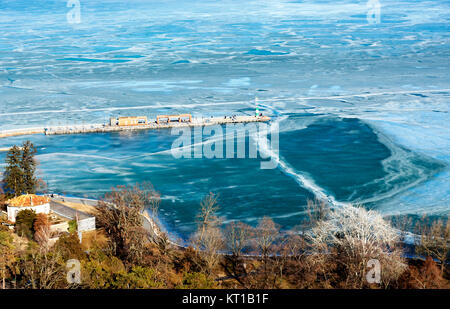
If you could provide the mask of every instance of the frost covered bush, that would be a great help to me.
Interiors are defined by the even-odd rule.
[[[397,246],[399,238],[398,232],[376,212],[359,207],[343,206],[329,211],[323,219],[318,221],[307,236],[311,251],[311,262],[333,264],[337,272],[347,278],[342,287],[357,288],[371,285],[366,281],[366,275],[369,270],[368,261],[375,259],[379,261],[381,268],[381,285],[387,288],[391,282],[396,280],[406,268],[404,261],[401,255],[401,251]]]

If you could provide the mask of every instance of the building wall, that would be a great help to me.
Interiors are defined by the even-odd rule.
[[[78,221],[78,231],[81,232],[90,231],[95,230],[95,217],[92,217],[84,219]],[[69,225],[67,221],[63,223],[51,225],[50,229],[51,231],[66,232],[68,231]]]
[[[146,125],[147,123],[147,117],[119,117],[118,121],[118,125],[121,126],[125,126],[142,125]]]
[[[78,231],[81,232],[87,231],[91,231],[96,229],[95,222],[95,217],[91,217],[89,218],[88,218],[81,220],[78,221]]]
[[[16,217],[18,213],[19,212],[23,210],[29,209],[35,211],[36,214],[41,213],[49,214],[50,212],[50,205],[51,204],[47,203],[42,205],[34,206],[21,207],[7,206],[8,221],[15,222]]]
[[[67,232],[69,227],[69,226],[68,222],[64,222],[59,224],[54,224],[50,226],[50,230],[53,232]]]

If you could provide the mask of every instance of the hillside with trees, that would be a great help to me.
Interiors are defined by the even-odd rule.
[[[183,247],[174,244],[162,230],[152,231],[145,227],[142,212],[146,208],[153,209],[153,215],[157,215],[159,195],[150,184],[114,188],[98,205],[98,229],[88,242],[80,242],[75,232],[63,236],[52,246],[48,245],[46,215],[21,214],[14,232],[3,227],[0,232],[0,272],[4,286],[12,288],[97,288],[116,289],[155,288],[240,288],[244,289],[255,288],[273,289],[288,288],[318,288],[322,289],[337,288],[403,289],[416,288],[449,288],[449,270],[448,265],[450,228],[448,222],[435,221],[426,229],[421,229],[421,240],[414,245],[416,251],[422,254],[423,258],[405,258],[405,245],[398,230],[376,212],[357,207],[333,209],[318,201],[310,202],[308,208],[309,218],[295,230],[284,231],[269,217],[261,218],[255,227],[241,222],[223,223],[218,214],[218,197],[213,194],[207,195],[199,206],[197,229],[191,238],[190,245]],[[81,282],[76,284],[67,283],[67,262],[71,259],[78,259],[81,267]],[[370,283],[367,278],[373,260],[377,261],[381,270],[379,281]]]
[[[97,230],[80,240],[77,231],[76,221],[69,222],[69,230],[54,243],[50,241],[50,220],[48,215],[28,210],[18,212],[13,230],[6,219],[0,219],[0,272],[2,288],[39,289],[69,288],[92,289],[180,288],[184,289],[227,288],[240,289],[349,289],[413,289],[450,288],[450,220],[431,220],[425,217],[418,221],[414,234],[406,233],[406,222],[390,222],[375,211],[353,206],[334,208],[321,201],[308,201],[306,219],[292,230],[282,230],[270,217],[263,217],[254,225],[234,221],[226,224],[218,214],[220,208],[218,195],[210,193],[200,202],[197,218],[197,229],[191,236],[187,245],[180,246],[163,230],[158,220],[160,195],[150,183],[115,187],[99,201],[96,210]],[[26,141],[21,147],[15,146],[8,151],[4,176],[5,193],[0,202],[4,205],[7,198],[37,191],[38,181],[35,176],[36,164],[34,157],[36,149],[32,143]],[[74,260],[80,265],[80,282],[68,281],[68,262]]]

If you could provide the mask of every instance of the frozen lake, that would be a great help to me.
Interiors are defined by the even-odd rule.
[[[258,96],[261,111],[273,117],[280,125],[280,163],[275,170],[260,170],[259,159],[174,159],[169,150],[174,137],[168,131],[89,135],[28,137],[38,146],[39,173],[55,192],[94,197],[100,196],[112,186],[150,180],[163,195],[161,215],[168,227],[184,235],[192,230],[199,200],[210,191],[220,193],[221,216],[228,220],[245,220],[251,223],[266,214],[286,228],[299,224],[307,201],[322,193],[338,201],[362,204],[388,215],[447,215],[450,211],[450,119],[449,115],[450,71],[450,3],[439,1],[381,1],[380,23],[369,23],[365,1],[176,1],[80,1],[80,23],[69,23],[67,1],[15,1],[1,0],[0,8],[0,130],[53,125],[107,122],[111,116],[172,114],[189,112],[199,117],[254,113],[253,99]],[[0,148],[23,142],[26,137],[0,139]]]

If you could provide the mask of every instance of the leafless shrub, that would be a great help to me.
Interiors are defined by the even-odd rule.
[[[316,223],[325,219],[329,213],[330,209],[329,205],[324,201],[322,200],[317,200],[313,201],[308,199],[307,202],[307,207],[306,211],[308,220],[308,225],[311,227],[315,225]]]
[[[444,270],[446,262],[450,257],[450,226],[449,219],[445,220],[437,220],[431,223],[424,217],[418,225],[417,228],[417,232],[420,236],[420,241],[419,238],[416,242],[416,252],[436,259],[440,262],[440,269],[442,274]]]
[[[404,216],[400,217],[392,217],[389,219],[391,226],[395,227],[398,230],[399,234],[399,239],[401,242],[405,241],[410,232],[413,228],[412,221],[408,216]]]
[[[332,259],[342,266],[347,278],[345,283],[346,287],[360,288],[366,285],[367,262],[372,259],[378,259],[381,265],[381,283],[386,287],[394,280],[398,278],[405,268],[404,262],[401,256],[401,252],[397,247],[399,237],[397,231],[386,222],[377,212],[358,207],[345,206],[330,210],[325,218],[317,223],[308,235],[308,239],[311,246],[312,260],[320,264],[327,263]]]
[[[19,261],[20,276],[25,287],[35,289],[50,289],[59,288],[65,285],[65,265],[59,252],[57,251],[46,252],[45,250],[33,248]]]
[[[428,289],[447,289],[450,287],[450,283],[442,277],[441,271],[440,269],[430,256],[428,256],[425,261],[416,261],[415,264],[419,263],[423,265],[410,265],[407,272],[402,275],[402,279],[399,283],[399,288]]]

